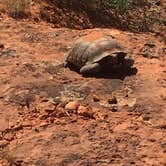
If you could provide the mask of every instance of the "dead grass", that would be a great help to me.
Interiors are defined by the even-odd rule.
[[[28,0],[6,0],[2,3],[4,4],[7,11],[9,15],[13,17],[14,18],[24,18],[28,17],[28,16],[30,13],[30,1]]]
[[[13,165],[15,162],[15,158],[14,158],[12,153],[8,150],[5,150],[0,148],[0,160],[2,160],[6,161],[11,165]]]

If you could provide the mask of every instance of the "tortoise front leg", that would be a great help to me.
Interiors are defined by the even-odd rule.
[[[80,72],[82,75],[93,74],[97,73],[101,71],[101,65],[98,63],[92,63],[94,64],[90,64],[83,66],[80,70]]]

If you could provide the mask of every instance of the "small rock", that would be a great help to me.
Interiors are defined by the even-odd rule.
[[[68,102],[70,103],[66,104],[65,109],[72,110],[78,110],[76,109],[80,106],[79,105],[78,101],[71,101],[73,102]]]
[[[37,128],[35,128],[34,131],[38,133],[39,132],[41,131]]]
[[[14,134],[12,133],[7,133],[4,135],[4,139],[8,141],[12,141],[14,138]]]
[[[160,129],[164,129],[165,131],[166,127],[166,124],[162,124],[158,126]]]
[[[45,108],[45,112],[49,113],[49,114],[55,111],[55,106],[53,107]]]
[[[40,121],[41,120],[45,120],[50,116],[46,113],[45,113],[39,116]]]
[[[1,50],[4,49],[4,44],[0,43],[0,48]]]
[[[93,107],[92,110],[93,113],[97,113],[100,112],[100,109],[96,107]]]
[[[93,115],[94,119],[99,120],[104,120],[106,117],[106,115],[102,113],[100,109],[98,108],[94,108],[96,107],[92,108]]]
[[[88,107],[83,106],[79,106],[77,112],[79,115],[86,117],[93,118],[94,120],[93,113],[93,112],[88,109]]]
[[[118,106],[112,106],[111,109],[112,112],[117,112],[118,110]]]
[[[153,42],[149,42],[145,44],[144,45],[144,49],[143,47],[142,55],[147,58],[158,58],[156,59],[160,58],[160,54],[158,50],[157,51],[157,47],[155,43]]]
[[[12,49],[8,49],[10,48],[7,49],[2,51],[1,55],[5,57],[14,57],[18,56],[16,52],[16,50]]]
[[[162,100],[166,100],[166,95],[162,94],[161,97]]]
[[[136,101],[136,98],[119,98],[118,101],[118,106],[123,107],[123,106],[134,107],[136,103],[137,99]]]
[[[15,125],[12,129],[12,130],[17,131],[24,129],[23,128],[22,124],[17,124],[19,125]]]
[[[108,103],[111,104],[117,104],[117,100],[115,96],[112,96],[112,98],[108,99]]]
[[[152,142],[156,142],[156,139],[154,138],[149,138],[148,141]]]
[[[94,103],[95,102],[99,102],[100,100],[98,96],[94,95],[93,98]]]
[[[5,140],[0,140],[0,148],[2,148],[6,146],[7,146],[7,145],[9,142]]]
[[[43,111],[41,112],[45,112],[49,114],[55,111],[56,107],[54,104],[48,101],[49,102],[42,102],[40,103],[38,108],[41,110]]]
[[[55,77],[51,76],[50,75],[49,80],[53,80],[54,78]]]
[[[77,112],[78,114],[82,115],[87,113],[88,112],[88,108],[84,106],[79,106]]]
[[[63,107],[59,106],[56,108],[56,111],[50,114],[50,117],[54,117],[59,118],[67,116],[66,115],[66,114]]]
[[[23,162],[25,161],[21,160],[17,160],[13,163],[17,166],[19,166],[23,165]]]
[[[146,115],[145,115],[142,117],[144,121],[148,121],[152,118],[150,116]]]
[[[0,121],[0,132],[6,130],[9,126],[9,121],[6,117],[6,120],[5,118],[1,118]]]
[[[145,43],[144,46],[148,46],[148,47],[152,48],[156,46],[154,42],[152,41]]]
[[[32,127],[32,123],[28,121],[24,121],[22,124],[22,127]]]
[[[161,145],[162,148],[164,153],[166,153],[166,142],[162,142]]]
[[[9,122],[9,128],[13,128],[15,125],[13,122]]]
[[[41,122],[39,126],[42,127],[46,127],[50,124],[46,122],[42,122],[42,124]]]

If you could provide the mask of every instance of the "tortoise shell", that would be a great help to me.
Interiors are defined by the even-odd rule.
[[[109,36],[105,36],[103,37],[102,37],[93,41],[89,41],[84,38],[82,38],[76,41],[76,42],[69,53],[66,59],[66,62],[74,65],[78,67],[81,67],[88,64],[92,64],[100,61],[104,58],[108,56],[117,56],[119,52],[120,53],[123,53],[124,57],[126,54],[126,52],[119,42],[111,37]]]

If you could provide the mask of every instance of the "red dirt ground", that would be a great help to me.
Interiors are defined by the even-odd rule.
[[[166,48],[164,38],[151,33],[133,33],[112,29],[98,29],[76,30],[64,28],[52,28],[48,25],[42,22],[37,24],[26,21],[17,21],[7,18],[0,21],[0,43],[5,46],[0,51],[0,161],[0,165],[25,165],[48,166],[52,165],[63,166],[127,166],[131,165],[146,166],[162,166],[166,165],[166,55]],[[123,73],[108,73],[108,75],[96,78],[92,77],[85,78],[74,71],[62,67],[62,63],[67,53],[75,40],[86,35],[92,40],[98,36],[109,35],[113,36],[126,47],[130,54],[135,60],[134,66],[138,72]],[[74,104],[70,101],[77,101]]]

